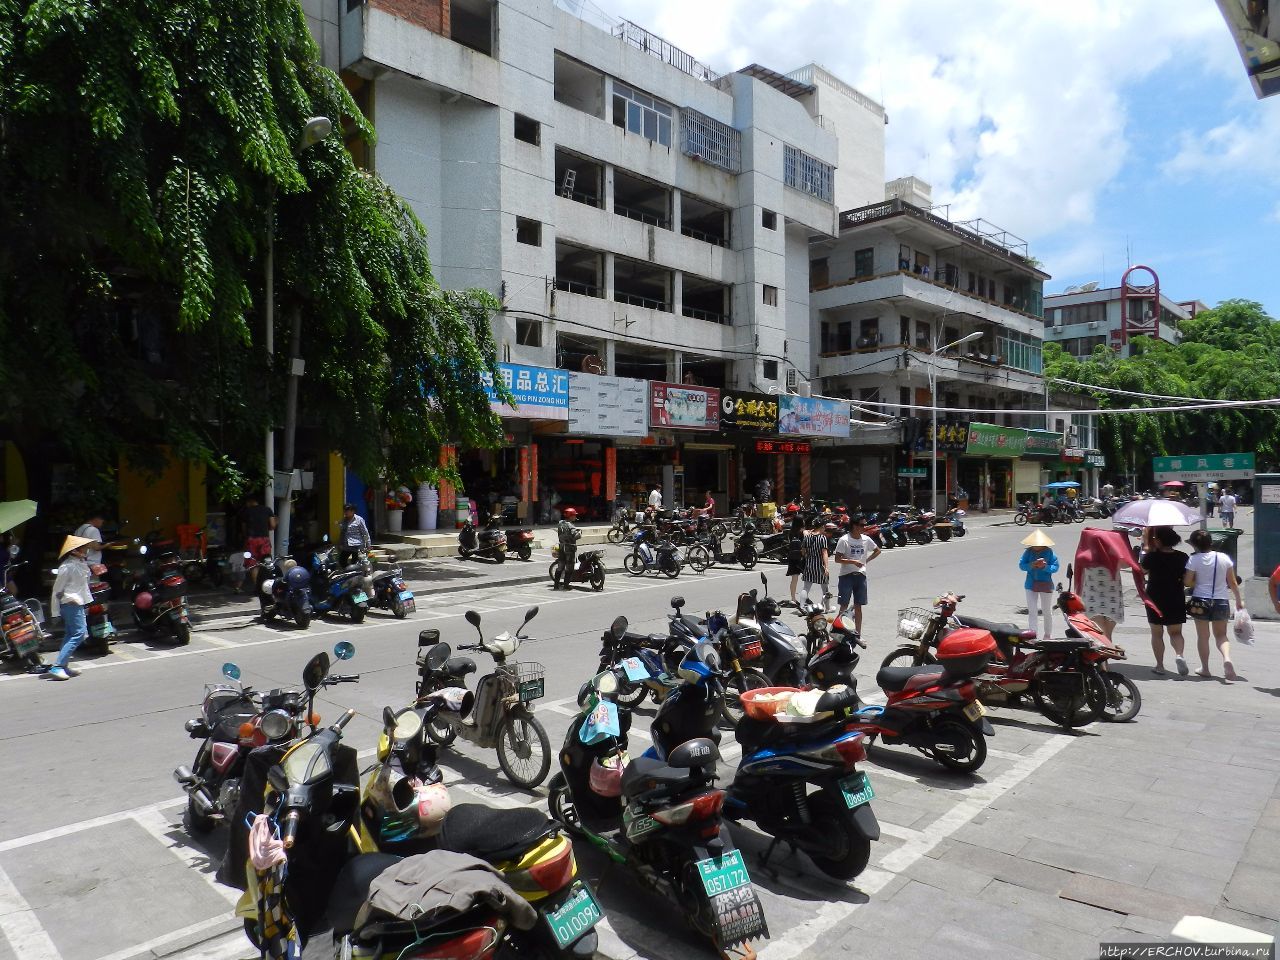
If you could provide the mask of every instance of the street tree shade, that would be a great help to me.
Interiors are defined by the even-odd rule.
[[[265,212],[272,207],[276,245],[274,335],[293,309],[301,311],[307,333],[301,348],[307,372],[298,401],[304,424],[365,477],[429,478],[437,471],[441,444],[493,445],[501,442],[500,421],[492,415],[480,375],[497,367],[489,321],[498,301],[485,291],[443,291],[431,275],[424,227],[407,204],[374,175],[356,167],[347,144],[373,143],[375,132],[338,76],[323,67],[297,0],[172,0],[163,4],[91,4],[62,0],[34,4],[0,1],[0,279],[0,428],[26,448],[28,469],[37,474],[54,459],[49,437],[79,462],[78,487],[88,497],[111,495],[118,455],[156,466],[159,449],[209,465],[215,492],[234,497],[265,478],[261,437],[282,418],[289,358],[268,353],[263,329]],[[51,479],[30,476],[34,497]]]

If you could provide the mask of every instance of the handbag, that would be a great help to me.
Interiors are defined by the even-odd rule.
[[[1192,595],[1186,602],[1186,612],[1188,616],[1200,618],[1208,618],[1213,607],[1213,600],[1209,598],[1203,598]],[[1212,592],[1216,585],[1216,572],[1218,564],[1218,558],[1215,551],[1214,565],[1210,588]]]

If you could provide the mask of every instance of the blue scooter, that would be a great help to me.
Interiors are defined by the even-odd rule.
[[[366,559],[342,568],[338,563],[336,548],[330,547],[313,555],[311,567],[314,574],[312,582],[312,603],[317,614],[336,613],[349,616],[353,623],[361,623],[367,614],[373,589],[370,563]]]

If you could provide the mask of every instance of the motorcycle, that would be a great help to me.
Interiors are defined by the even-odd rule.
[[[674,671],[687,648],[666,634],[640,634],[628,632],[626,618],[618,618],[611,627],[602,633],[597,672],[602,673],[619,667],[618,689],[614,695],[615,702],[629,710],[639,706],[650,694],[658,704],[679,684]]]
[[[501,518],[493,517],[484,528],[479,528],[468,518],[458,535],[458,553],[463,560],[475,556],[486,557],[500,563],[505,562],[507,550],[507,536],[501,525]]]
[[[559,757],[561,769],[549,783],[548,809],[571,833],[602,849],[613,862],[628,868],[639,881],[677,904],[688,924],[725,956],[732,947],[769,934],[761,903],[753,888],[742,853],[736,849],[721,816],[727,792],[714,787],[719,752],[713,738],[699,737],[673,747],[662,760],[650,754],[625,762],[625,736],[630,721],[614,702],[619,680],[616,671],[605,671],[588,682],[579,694],[580,713],[571,721]],[[707,643],[691,650],[682,663],[682,674],[711,675],[717,668],[715,650]],[[686,684],[666,700],[671,703],[691,688]],[[702,688],[686,697],[690,704],[702,699]]]
[[[1047,526],[1051,525],[1055,522],[1070,522],[1062,517],[1056,507],[1050,503],[1037,504],[1033,503],[1021,503],[1013,518],[1015,525],[1021,526],[1026,525],[1030,522],[1041,523]]]
[[[958,508],[952,508],[944,515],[944,519],[934,524],[934,530],[939,541],[946,542],[952,537],[961,538],[967,534],[964,524],[965,511]]]
[[[95,564],[90,567],[91,573],[90,588],[92,600],[85,610],[88,637],[85,644],[88,649],[104,654],[109,652],[110,646],[117,638],[118,632],[110,617],[109,600],[113,588],[104,580],[98,578],[107,573],[105,565]]]
[[[472,609],[464,614],[480,636],[479,644],[459,644],[458,651],[484,651],[494,658],[495,670],[477,680],[473,705],[459,702],[456,709],[441,709],[427,726],[428,735],[435,743],[448,747],[460,736],[483,749],[496,748],[500,767],[510,781],[529,790],[545,780],[550,768],[550,743],[544,727],[533,714],[533,701],[544,697],[545,677],[543,665],[534,662],[506,663],[529,638],[520,632],[539,613],[536,606],[529,609],[515,635],[505,632],[487,641],[481,631],[481,616]],[[451,645],[440,641],[438,629],[428,629],[419,633],[419,679],[415,689],[419,698],[440,690],[465,690],[465,677],[476,671],[476,663],[469,658],[453,658]]]
[[[309,627],[315,613],[311,599],[311,588],[312,580],[310,572],[290,558],[265,557],[261,562],[255,562],[252,554],[245,551],[244,556],[246,571],[254,570],[255,591],[260,605],[260,612],[264,623],[268,623],[278,617],[290,618],[301,630]]]
[[[1133,680],[1124,675],[1106,668],[1106,660],[1127,658],[1125,650],[1111,641],[1097,624],[1087,616],[1082,599],[1072,590],[1073,564],[1067,564],[1068,585],[1066,591],[1059,586],[1056,606],[1067,616],[1066,636],[1072,639],[1087,638],[1093,645],[1084,658],[1100,665],[1102,677],[1106,683],[1106,702],[1101,719],[1113,722],[1126,722],[1134,719],[1140,711],[1142,702],[1140,690]]]
[[[579,549],[576,556],[576,566],[569,572],[568,583],[588,583],[594,591],[599,592],[603,590],[605,582],[604,550],[583,550]],[[560,556],[560,548],[557,544],[553,549],[553,560],[548,569],[549,577],[554,584],[561,565]]]
[[[640,576],[650,572],[661,573],[673,579],[681,574],[682,564],[677,547],[669,541],[660,541],[655,545],[651,543],[646,531],[641,530],[636,533],[634,550],[623,559],[624,571],[633,576]]]
[[[230,683],[206,684],[199,717],[187,721],[183,726],[190,738],[201,741],[191,766],[178,766],[172,776],[189,794],[184,823],[190,834],[204,834],[214,829],[237,809],[245,760],[250,751],[264,745],[290,742],[299,736],[302,728],[317,729],[321,718],[313,710],[314,695],[320,687],[358,681],[360,676],[319,675],[320,654],[303,669],[304,689],[274,689],[262,694],[239,682],[242,674],[236,663],[224,663],[221,673]],[[345,641],[335,645],[334,654],[340,661],[354,657],[355,646]],[[313,689],[305,684],[319,676],[319,685]]]
[[[408,613],[416,612],[416,602],[412,591],[408,586],[404,578],[403,570],[398,564],[390,568],[379,571],[373,575],[369,601],[370,607],[391,610],[396,619],[404,619]]]
[[[771,524],[768,520],[754,520],[748,522],[743,534],[739,539],[740,543],[749,537],[756,560],[766,559],[786,563],[789,554],[788,531],[779,526],[777,520]],[[744,568],[748,565],[743,563]]]
[[[187,582],[183,572],[183,563],[176,553],[167,552],[152,555],[144,571],[132,584],[132,609],[135,626],[143,633],[152,634],[161,626],[168,631],[178,647],[190,644],[192,629],[186,594]],[[144,545],[143,551],[150,549]]]
[[[746,523],[755,519],[758,511],[757,503],[754,497],[749,497],[736,507],[726,525],[728,532],[735,536],[742,534]]]
[[[531,561],[535,537],[533,528],[510,528],[505,531],[506,551],[517,555],[521,561]]]
[[[763,653],[758,661],[758,669],[769,686],[802,687],[807,684],[806,664],[808,653],[806,641],[781,619],[781,608],[779,603],[768,595],[767,577],[762,573],[761,578],[764,594],[761,598],[755,588],[739,596],[733,623],[745,628],[761,640]]]
[[[22,600],[8,592],[5,583],[0,583],[0,660],[21,662],[28,673],[43,673],[49,668],[44,664],[39,652],[41,645],[51,638],[43,626],[43,609],[37,600]],[[6,580],[18,569],[28,564],[24,561],[12,563],[5,570]],[[16,555],[17,549],[15,545],[10,555]]]
[[[606,535],[607,541],[615,545],[630,541],[633,535],[633,531],[640,521],[641,515],[639,511],[620,506],[615,512],[612,525]]]
[[[374,588],[370,565],[367,559],[362,559],[343,567],[339,565],[338,552],[335,546],[313,553],[311,564],[312,571],[311,594],[312,607],[316,614],[336,613],[348,616],[354,624],[361,623],[367,614]]]

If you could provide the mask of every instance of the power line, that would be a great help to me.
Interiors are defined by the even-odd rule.
[[[1152,394],[1088,384],[1057,378],[1049,378],[1051,383],[1063,384],[1083,388],[1092,391],[1149,399],[1191,402],[1216,402],[1209,398]]]
[[[1208,409],[1233,409],[1259,407],[1272,407],[1280,405],[1280,398],[1260,400],[1220,401],[1198,401],[1194,404],[1176,406],[1088,409],[1057,409],[1049,410],[1018,408],[976,408],[938,407],[911,403],[910,408],[914,411],[929,413],[936,410],[940,413],[963,413],[968,414],[1041,416],[1066,415],[1108,416],[1115,415],[1190,412],[1202,411]],[[856,409],[861,405],[902,409],[907,405],[861,401],[850,401]],[[868,414],[874,411],[863,410]]]

